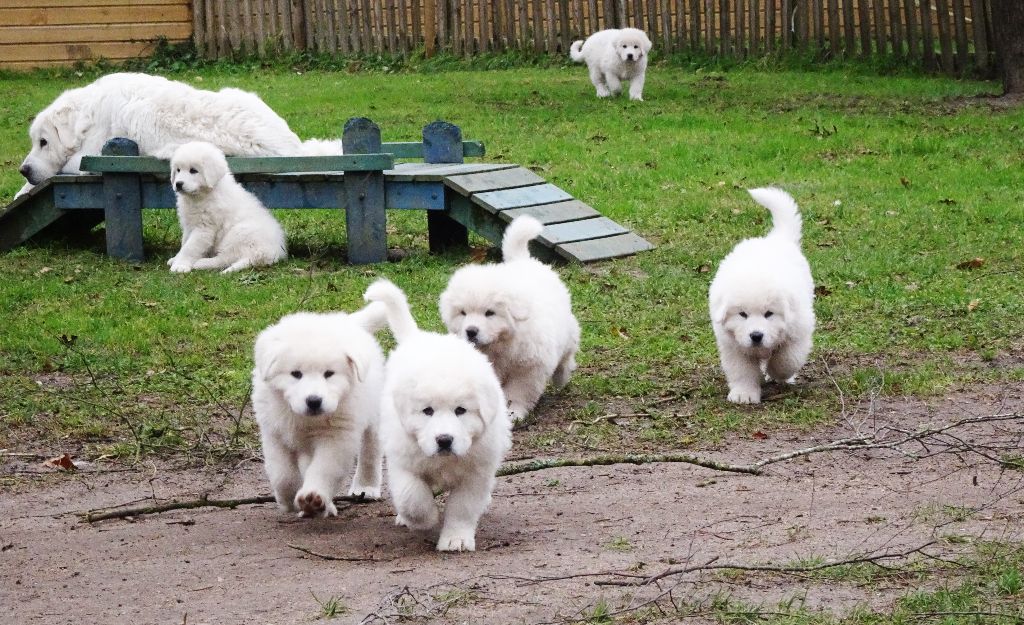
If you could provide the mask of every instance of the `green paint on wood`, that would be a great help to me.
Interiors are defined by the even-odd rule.
[[[231,157],[227,159],[232,172],[236,174],[302,172],[375,171],[393,168],[394,156],[388,153],[372,153],[328,156],[278,157]],[[152,157],[99,156],[87,156],[82,159],[81,170],[91,172],[169,174],[170,162]]]

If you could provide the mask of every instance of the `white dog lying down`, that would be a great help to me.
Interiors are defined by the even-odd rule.
[[[513,421],[520,421],[534,408],[550,379],[558,389],[566,385],[576,367],[575,356],[579,346],[580,327],[572,311],[570,294],[553,269],[530,256],[528,242],[541,233],[543,225],[533,217],[521,216],[512,221],[502,237],[503,262],[499,264],[471,265],[460,268],[451,278],[439,301],[440,314],[449,331],[471,342],[491,360],[500,379],[509,402],[509,410]]]
[[[272,215],[255,196],[243,188],[231,175],[224,154],[213,145],[205,142],[185,143],[175,151],[171,160],[171,183],[177,195],[177,212],[182,231],[182,245],[178,253],[167,262],[173,272],[188,272],[194,269],[221,269],[223,274],[255,266],[270,265],[287,257],[284,231]]]
[[[629,93],[632,100],[643,100],[642,96],[649,53],[653,44],[643,31],[635,28],[601,30],[593,34],[586,39],[573,42],[570,48],[571,59],[575,62],[585,61],[588,67],[590,79],[596,90],[597,96],[601,98],[619,94],[622,88],[622,81],[630,81]]]
[[[802,221],[797,205],[790,195],[776,187],[749,190],[752,197],[771,212],[774,226],[765,237],[741,241],[722,262],[709,290],[709,308],[722,364],[729,388],[728,400],[737,403],[760,403],[762,372],[775,381],[792,383],[794,376],[805,363],[811,349],[815,320],[813,307],[814,285],[809,265],[800,248]]]
[[[333,516],[338,514],[332,500],[344,479],[351,475],[354,460],[359,457],[349,494],[380,498],[382,461],[377,432],[384,356],[372,333],[384,326],[384,307],[374,303],[353,314],[300,312],[286,316],[260,333],[255,343],[252,398],[254,413],[260,429],[265,467],[279,506],[288,511],[300,510],[300,516]]]
[[[340,154],[340,142],[313,140],[306,146],[286,123],[255,94],[228,87],[216,92],[196,89],[184,83],[139,73],[115,73],[103,77],[84,87],[67,90],[36,116],[29,129],[32,148],[19,169],[28,182],[20,194],[58,173],[78,173],[82,156],[99,154],[105,142],[114,137],[128,138],[138,143],[140,154],[166,159],[182,144],[191,141],[208,141],[231,156],[282,156]]]
[[[388,322],[398,344],[387,360],[381,407],[381,431],[388,468],[388,485],[397,514],[396,523],[418,530],[435,528],[442,519],[433,495],[434,489],[449,490],[437,551],[474,551],[476,525],[490,502],[497,468],[511,444],[511,428],[500,383],[486,357],[455,336],[419,331],[410,313],[404,293],[387,280],[381,280],[368,287],[365,298],[386,304]]]

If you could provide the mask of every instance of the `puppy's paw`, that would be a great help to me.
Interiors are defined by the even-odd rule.
[[[363,497],[364,499],[377,500],[381,498],[381,488],[378,486],[374,487],[370,486],[353,485],[348,494],[354,497]]]
[[[632,96],[631,94],[630,98],[631,100],[636,101],[644,101],[642,96],[638,95],[636,96]]]
[[[475,551],[475,537],[473,531],[459,530],[443,531],[435,548],[439,551],[463,551],[470,552]]]
[[[414,530],[428,530],[437,526],[440,521],[440,514],[436,507],[432,507],[427,513],[422,516],[414,515],[407,513],[398,513],[394,524]]]
[[[755,404],[760,403],[760,389],[755,390],[749,389],[730,389],[727,400],[731,402],[741,404]]]
[[[509,402],[508,409],[508,414],[513,426],[517,428],[523,426],[529,411],[524,405],[513,402]]]
[[[321,516],[324,517],[337,516],[337,510],[330,496],[325,495],[313,490],[302,490],[296,496],[295,505],[299,510],[299,516],[306,518]]]
[[[192,270],[192,266],[189,262],[182,261],[175,259],[174,263],[170,265],[170,271],[176,273],[187,273]]]
[[[177,258],[177,256],[173,256],[167,260],[166,263],[168,266],[172,266],[175,262]]]

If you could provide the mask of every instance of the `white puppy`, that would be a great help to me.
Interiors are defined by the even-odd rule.
[[[333,516],[338,513],[332,501],[343,480],[352,474],[353,461],[359,457],[349,494],[380,498],[382,462],[378,434],[380,392],[383,384],[383,354],[372,333],[384,325],[384,309],[375,303],[351,315],[340,313],[323,314],[303,312],[288,315],[261,332],[255,341],[252,404],[261,435],[265,466],[278,505],[287,511],[299,510],[301,516]]]
[[[596,90],[597,97],[602,98],[618,94],[622,88],[622,81],[630,81],[629,93],[632,100],[642,101],[643,90],[648,59],[652,44],[644,31],[634,28],[602,30],[593,34],[586,39],[573,42],[570,48],[571,59],[575,62],[585,61],[588,67],[590,79]]]
[[[419,331],[410,313],[404,293],[387,280],[381,280],[368,287],[365,298],[386,304],[388,321],[398,345],[387,360],[381,407],[381,430],[388,467],[388,485],[397,513],[396,523],[415,529],[434,529],[442,519],[434,497],[434,489],[450,490],[437,547],[438,551],[474,551],[476,525],[490,502],[497,468],[511,444],[511,428],[500,383],[486,357],[455,336]]]
[[[580,338],[580,327],[572,312],[570,294],[553,269],[530,256],[528,242],[541,233],[543,225],[533,217],[520,216],[506,228],[502,242],[503,262],[499,264],[469,265],[459,269],[451,278],[439,301],[440,314],[449,331],[471,342],[491,360],[502,383],[512,419],[517,422],[525,418],[537,403],[550,379],[558,389],[567,384],[576,366],[575,358]]]
[[[752,197],[772,213],[773,229],[764,237],[741,241],[722,262],[709,290],[709,308],[722,364],[729,388],[728,400],[737,403],[760,403],[762,373],[779,382],[791,382],[805,362],[811,349],[815,320],[813,307],[814,285],[809,265],[800,249],[802,221],[797,205],[789,194],[775,187],[749,190]]]
[[[196,89],[184,83],[139,73],[115,73],[103,77],[84,87],[67,90],[35,117],[29,130],[32,147],[19,169],[28,182],[19,194],[60,172],[78,173],[82,156],[99,154],[105,142],[114,137],[124,137],[137,142],[141,155],[168,159],[181,144],[191,141],[208,141],[231,156],[280,156],[340,154],[340,142],[311,141],[305,145],[282,119],[255,94],[228,87],[216,92]]]
[[[254,266],[266,266],[286,258],[285,235],[280,225],[256,197],[241,186],[230,173],[224,154],[211,143],[193,142],[178,147],[171,160],[171,183],[177,195],[177,212],[182,231],[182,249],[167,262],[173,272],[188,272],[194,269],[221,269],[224,274]]]

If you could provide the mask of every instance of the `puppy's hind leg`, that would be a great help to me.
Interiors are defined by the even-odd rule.
[[[450,493],[445,512],[444,522],[437,545],[437,551],[475,551],[475,533],[480,518],[490,502],[494,481],[492,468],[487,473],[466,479],[459,487]]]
[[[729,389],[728,400],[734,403],[759,403],[761,398],[761,373],[758,360],[750,357],[739,350],[733,345],[719,341],[719,349],[721,361]]]
[[[556,389],[560,389],[564,387],[568,384],[573,373],[577,367],[575,359],[575,350],[571,350],[565,354],[553,373],[552,382]]]
[[[801,337],[800,340],[793,340],[781,346],[776,350],[768,361],[766,371],[770,378],[781,383],[793,383],[795,375],[804,365],[811,350],[812,344],[810,337]]]
[[[230,259],[219,255],[217,256],[198,259],[193,263],[193,268],[199,270],[214,270],[221,269],[227,266],[231,263]]]
[[[538,365],[530,367],[524,367],[517,370],[509,378],[504,390],[509,404],[509,414],[514,424],[521,422],[534,407],[543,393],[548,379],[551,374],[550,369]]]
[[[432,529],[437,526],[441,518],[430,486],[418,476],[397,466],[393,466],[389,459],[388,474],[388,482],[396,512],[396,525],[401,525],[416,530]]]
[[[222,270],[221,273],[224,274],[231,273],[247,269],[255,265],[252,259],[247,257],[245,257],[235,261]]]
[[[382,467],[382,457],[378,433],[376,427],[370,426],[365,429],[362,436],[361,446],[357,462],[356,470],[349,493],[354,496],[361,496],[371,499],[379,499],[381,495]]]

